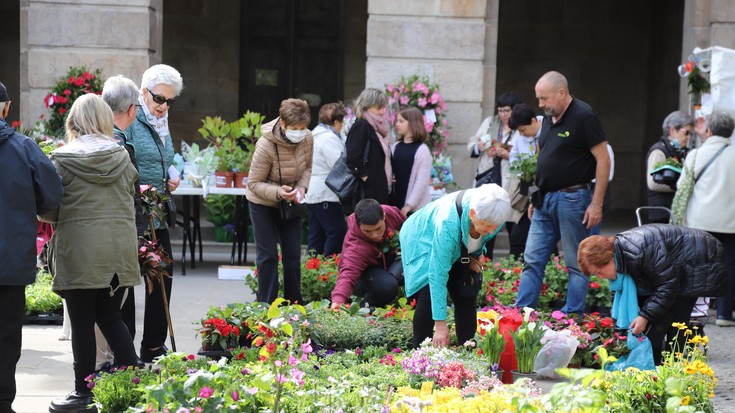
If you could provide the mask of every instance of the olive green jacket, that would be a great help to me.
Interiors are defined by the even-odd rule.
[[[43,217],[45,221],[56,223],[55,233],[49,243],[49,267],[53,277],[53,291],[78,289],[98,289],[109,288],[116,273],[120,287],[134,286],[140,283],[141,279],[137,256],[137,240],[133,202],[133,183],[138,175],[124,147],[116,147],[89,153],[55,151],[50,154],[51,159],[61,177],[64,193],[59,209]]]

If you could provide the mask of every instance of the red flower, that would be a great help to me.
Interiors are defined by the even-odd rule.
[[[61,107],[58,111],[60,115],[62,115],[67,111],[66,108]]]
[[[68,79],[68,83],[73,84],[75,79],[73,76],[70,76]]]
[[[589,284],[589,288],[595,289],[599,289],[600,288],[600,284],[598,282],[594,281]]]
[[[519,267],[514,267],[512,271],[513,271],[514,274],[520,274],[522,271],[523,270]]]
[[[306,262],[305,267],[307,269],[314,270],[318,269],[321,265],[321,261],[317,258],[311,258]]]
[[[608,317],[606,317],[600,321],[601,326],[605,328],[613,328],[614,326],[614,322],[612,318]]]
[[[17,129],[22,126],[22,122],[16,120],[11,123],[11,127],[15,129]]]
[[[65,89],[63,92],[63,94],[67,96],[71,94],[71,91],[69,89]]]
[[[81,76],[77,77],[73,82],[75,86],[80,87],[85,83],[85,79]]]

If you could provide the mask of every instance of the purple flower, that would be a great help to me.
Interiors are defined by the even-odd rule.
[[[233,401],[238,401],[239,399],[239,392],[237,390],[233,390],[231,394]]]
[[[137,385],[138,384],[140,383],[140,378],[136,376],[132,378],[132,382]]]
[[[90,388],[88,389],[93,389],[95,387],[95,383],[93,381],[89,381],[91,382],[87,383],[86,387]]]

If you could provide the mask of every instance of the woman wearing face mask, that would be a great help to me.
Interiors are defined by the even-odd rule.
[[[649,172],[654,169],[654,165],[664,161],[668,158],[677,157],[682,163],[686,156],[686,148],[690,138],[694,124],[691,116],[680,111],[675,111],[668,115],[663,122],[663,135],[649,150],[647,158],[647,167],[646,171],[648,191],[648,206],[654,206],[671,208],[676,188],[676,181],[670,184],[658,183],[654,181],[653,177]],[[649,211],[649,222],[656,223],[668,223],[670,217],[666,212]]]
[[[387,101],[386,95],[380,90],[373,88],[368,88],[361,93],[355,102],[354,108],[357,119],[350,129],[346,141],[347,164],[362,182],[360,194],[353,201],[351,205],[343,205],[347,213],[351,212],[357,202],[362,199],[371,198],[382,204],[389,204],[389,196],[391,192],[393,175],[391,163],[390,140],[387,123],[384,118]],[[363,162],[364,150],[369,141],[369,146],[367,162]]]
[[[278,244],[280,243],[284,273],[284,297],[292,302],[302,302],[300,287],[301,218],[282,219],[279,209],[279,203],[283,200],[300,204],[304,199],[311,175],[313,141],[312,134],[308,129],[310,121],[310,109],[305,101],[298,99],[285,99],[281,104],[278,118],[262,126],[262,136],[257,142],[253,156],[246,193],[249,205],[256,246],[256,262],[259,274],[257,300],[263,302],[272,303],[278,296]]]

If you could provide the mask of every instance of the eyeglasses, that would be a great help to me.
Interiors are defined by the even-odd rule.
[[[686,129],[681,129],[684,131],[684,135],[686,136],[690,136],[691,135],[691,131]]]
[[[160,95],[158,95],[149,90],[148,91],[151,96],[153,101],[159,105],[163,105],[164,103],[168,104],[169,107],[173,105],[175,101],[175,98],[167,99],[164,97]]]

